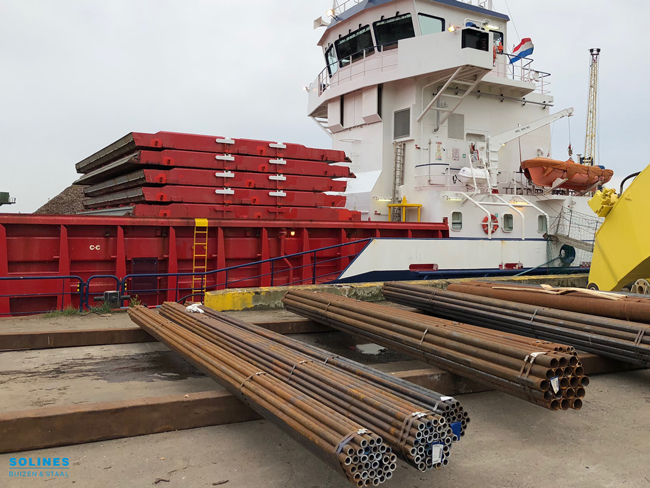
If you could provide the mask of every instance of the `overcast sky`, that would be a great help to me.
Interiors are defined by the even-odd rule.
[[[276,140],[329,148],[330,140],[306,115],[306,94],[303,90],[325,65],[316,43],[323,30],[312,31],[312,21],[332,5],[328,0],[211,0],[0,0],[0,191],[10,191],[19,204],[2,207],[2,211],[32,212],[76,179],[75,163],[131,131],[156,132],[160,130]],[[600,163],[615,169],[617,180],[650,164],[647,150],[649,101],[647,90],[650,68],[647,46],[641,41],[644,20],[650,17],[650,3],[642,0],[609,1],[603,0],[508,0],[510,10],[520,37],[531,37],[535,45],[535,68],[550,73],[556,110],[573,105],[577,112],[570,122],[572,144],[577,152],[583,152],[588,84],[589,47],[602,47],[599,95]],[[566,159],[569,125],[565,119],[554,124],[553,137],[554,157]],[[493,0],[497,10],[508,13],[504,0]],[[517,37],[511,24],[510,43]]]

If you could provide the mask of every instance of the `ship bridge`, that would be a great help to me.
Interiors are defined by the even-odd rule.
[[[506,52],[508,16],[492,10],[492,2],[487,0],[467,3],[454,0],[349,0],[335,5],[327,14],[332,18],[319,43],[325,55],[325,66],[309,87],[308,113],[329,131],[336,131],[340,126],[332,112],[337,110],[329,102],[336,102],[345,94],[395,81],[432,76],[456,90],[458,97],[470,95],[469,87],[476,95],[493,96],[505,100],[527,101],[525,97],[533,92],[543,96],[549,93],[549,74],[533,68],[533,61],[528,58],[511,63],[512,56]],[[547,100],[532,97],[528,102],[547,104]]]

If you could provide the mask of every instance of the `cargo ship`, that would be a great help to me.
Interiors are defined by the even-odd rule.
[[[572,108],[556,109],[550,89],[550,74],[538,69],[528,53],[509,53],[507,46],[520,42],[508,33],[509,16],[494,10],[491,1],[421,0],[352,0],[336,3],[313,27],[324,30],[320,39],[324,68],[308,86],[307,115],[332,138],[332,150],[319,150],[282,142],[170,133],[130,134],[77,164],[86,193],[86,211],[77,216],[0,215],[0,314],[21,314],[70,306],[91,307],[95,300],[117,295],[120,306],[129,295],[153,306],[165,300],[200,299],[204,291],[235,287],[510,274],[588,268],[598,219],[592,216],[587,203],[592,192],[603,183],[602,178],[576,178],[568,187],[560,175],[555,181],[530,179],[521,163],[551,158],[551,124],[574,113]]]

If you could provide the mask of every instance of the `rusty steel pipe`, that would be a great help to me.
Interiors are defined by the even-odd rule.
[[[212,377],[216,379],[233,394],[243,400],[262,415],[275,423],[324,461],[347,477],[351,482],[355,482],[349,455],[374,437],[360,425],[304,395],[283,382],[271,376],[258,374],[257,368],[213,345],[203,344],[203,340],[195,335],[188,334],[187,330],[162,318],[143,307],[137,307],[129,311],[132,320],[159,340],[178,352],[184,357]],[[337,447],[347,436],[351,436],[341,453],[337,453]]]
[[[389,300],[421,309],[432,315],[451,320],[460,320],[492,329],[521,334],[543,340],[563,341],[585,351],[642,366],[650,366],[650,328],[644,324],[627,323],[622,325],[619,321],[559,310],[551,311],[544,308],[539,309],[534,306],[468,294],[440,290],[429,287],[396,283],[387,283],[383,289],[384,296]],[[561,320],[556,317],[566,315],[572,320]],[[613,329],[608,329],[607,323],[613,324]],[[599,326],[594,326],[593,322],[598,322]],[[621,331],[625,327],[629,331]]]
[[[470,282],[459,284],[450,284],[448,290],[513,301],[539,306],[558,309],[640,323],[650,324],[650,299],[634,296],[618,295],[619,299],[613,300],[597,297],[582,291],[569,291],[565,294],[552,294],[537,287],[517,285],[517,287],[487,282]],[[510,288],[504,290],[494,288]]]
[[[320,323],[360,336],[377,343],[431,363],[456,374],[486,382],[514,396],[551,409],[570,408],[570,402],[562,397],[563,393],[561,389],[553,394],[549,390],[552,384],[563,383],[560,378],[554,379],[554,370],[559,368],[560,364],[578,364],[572,353],[566,354],[554,350],[558,349],[571,350],[568,346],[528,340],[510,334],[498,333],[465,324],[459,324],[379,305],[361,302],[328,294],[291,290],[283,300],[285,308]],[[542,356],[548,367],[532,363]],[[561,369],[564,381],[568,382],[566,367]]]
[[[299,368],[288,370],[288,366],[303,358],[291,350],[282,350],[277,344],[261,339],[258,335],[231,328],[214,327],[210,320],[188,316],[183,307],[171,303],[163,305],[161,312],[164,316],[182,324],[214,342],[233,340],[233,344],[229,345],[229,349],[250,358],[255,356],[256,365],[268,371],[278,373],[284,379],[290,372],[292,383],[299,382],[301,391],[328,402],[329,406],[350,409],[351,404],[357,405],[350,410],[355,416],[349,418],[361,418],[370,412],[369,407],[380,409],[374,414],[386,412],[386,406],[401,407],[405,410],[402,414],[396,411],[389,411],[400,420],[404,418],[404,413],[412,413],[414,408],[400,397],[391,398],[391,402],[385,403],[388,396],[386,391],[356,380],[341,378],[335,381],[336,375],[328,375],[327,366],[310,361]],[[393,418],[391,426],[380,421],[367,419],[368,423],[376,429],[384,428],[388,431],[381,433],[386,440],[397,440],[398,428],[401,424]],[[352,397],[341,397],[341,393],[337,388],[363,388],[364,395],[358,395],[355,391]],[[414,424],[421,429],[426,427],[417,420]],[[313,383],[313,378],[308,375],[316,377],[317,391]],[[411,434],[416,433],[415,429],[411,429]],[[287,363],[283,367],[282,361]],[[411,445],[410,440],[406,445]],[[439,421],[444,421],[441,417]]]
[[[429,452],[433,443],[450,444],[458,438],[447,425],[450,420],[456,420],[462,436],[469,419],[458,402],[418,387],[413,395],[406,382],[374,373],[372,369],[313,348],[302,351],[300,347],[285,344],[285,338],[248,324],[207,314],[190,314],[179,304],[167,303],[160,308],[161,317],[152,312],[136,309],[130,311],[133,320],[161,340],[229,388],[234,388],[245,372],[257,371],[245,377],[240,386],[240,397],[244,393],[274,414],[270,417],[294,435],[317,440],[316,447],[303,439],[303,444],[322,458],[324,454],[317,449],[328,451],[339,432],[347,428],[347,422],[371,431],[363,436],[355,435],[335,461],[325,456],[331,466],[341,468],[350,481],[358,485],[360,481],[376,484],[391,478],[396,464],[383,462],[383,458],[391,459],[393,446],[404,460],[424,471],[448,464],[450,451],[446,448],[436,463],[414,463],[419,450]],[[446,430],[433,439],[435,425],[445,426]],[[425,400],[420,404],[414,397]],[[275,396],[265,398],[269,392]]]

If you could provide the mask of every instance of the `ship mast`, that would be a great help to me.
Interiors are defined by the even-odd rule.
[[[601,49],[597,48],[590,49],[591,56],[590,73],[590,82],[588,104],[585,149],[583,164],[593,166],[595,161],[596,143],[597,113],[597,98],[598,76],[598,62]]]

